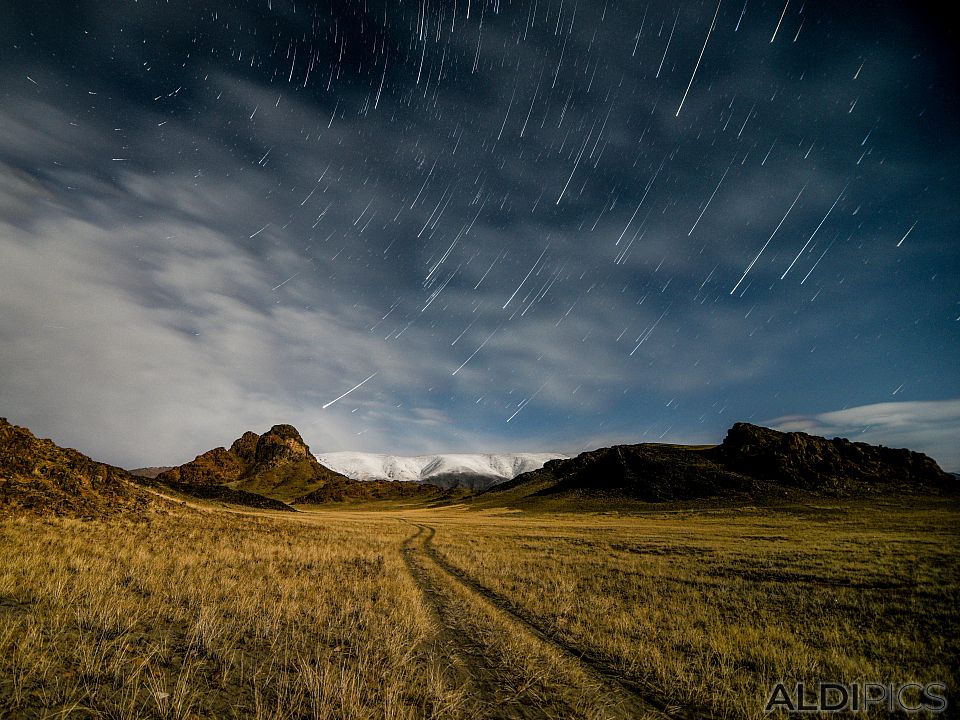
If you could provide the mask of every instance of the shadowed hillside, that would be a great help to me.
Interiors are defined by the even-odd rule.
[[[542,469],[518,476],[481,494],[482,502],[503,503],[552,498],[622,498],[645,502],[681,501],[719,497],[744,498],[758,501],[814,494],[835,497],[850,497],[863,494],[943,494],[956,492],[957,482],[928,456],[907,450],[886,448],[837,438],[831,440],[802,433],[785,433],[745,423],[734,424],[721,446],[707,447],[654,444],[621,445],[583,453],[572,459],[549,461]]]
[[[75,450],[60,447],[50,440],[37,438],[27,429],[12,424],[0,417],[0,514],[46,513],[61,515],[87,517],[142,510],[150,503],[149,495],[132,483],[133,478],[123,469],[95,461]]]
[[[453,499],[464,495],[467,491],[455,489],[446,489],[430,483],[410,481],[398,481],[378,480],[360,481],[345,479],[343,480],[331,480],[321,487],[296,499],[295,504],[321,504],[335,502],[363,502],[385,500],[405,500],[423,502]]]
[[[192,485],[188,483],[172,482],[167,481],[162,486],[178,493],[199,499],[218,501],[257,509],[295,512],[294,508],[284,502],[258,494],[242,490],[232,488],[226,485],[209,484],[203,485]]]

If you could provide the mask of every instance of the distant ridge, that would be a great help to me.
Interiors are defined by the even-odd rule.
[[[119,513],[143,511],[151,504],[151,497],[133,482],[134,478],[123,469],[95,461],[74,449],[62,448],[50,440],[35,437],[28,429],[11,424],[4,418],[0,418],[0,514],[47,514],[83,517],[97,517]]]
[[[480,490],[511,479],[520,474],[538,469],[547,461],[564,457],[554,453],[523,453],[473,454],[461,453],[407,456],[354,452],[331,452],[316,454],[319,461],[334,470],[354,480],[425,482],[444,487],[465,487],[475,490]]]
[[[151,479],[156,478],[161,473],[171,469],[171,466],[158,466],[154,467],[145,467],[132,469],[127,471],[133,476]]]
[[[831,440],[802,433],[785,433],[746,423],[737,423],[729,431],[721,446],[703,447],[655,444],[621,445],[583,453],[572,459],[548,461],[542,469],[520,475],[513,480],[491,488],[480,496],[486,501],[506,503],[549,498],[624,498],[646,502],[680,501],[728,496],[761,500],[804,495],[843,497],[881,494],[956,494],[958,485],[955,477],[942,471],[929,456],[903,449],[893,449],[837,438]]]

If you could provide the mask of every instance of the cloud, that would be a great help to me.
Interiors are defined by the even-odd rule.
[[[894,447],[904,447],[931,455],[947,470],[960,471],[960,398],[940,401],[909,401],[877,403],[811,415],[790,415],[769,420],[768,424],[780,430],[792,432],[798,431],[827,437],[840,436],[855,440]]]

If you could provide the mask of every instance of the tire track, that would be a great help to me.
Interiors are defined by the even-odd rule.
[[[442,611],[443,607],[440,596],[425,570],[414,558],[415,544],[425,531],[419,526],[417,532],[406,540],[403,547],[403,558],[409,573],[423,596],[433,625],[436,629],[436,636],[428,648],[429,652],[444,659],[444,667],[445,673],[455,686],[470,685],[470,673],[466,672],[467,664],[462,653],[458,650],[457,643],[450,630]]]
[[[419,531],[411,540],[422,539],[420,544],[425,554],[451,579],[479,595],[498,610],[508,616],[539,640],[578,665],[620,697],[621,701],[627,708],[673,720],[716,720],[715,716],[703,711],[670,704],[657,697],[641,684],[625,678],[606,661],[557,637],[497,593],[478,583],[442,557],[431,544],[436,532],[433,527],[418,524]]]
[[[561,672],[564,676],[572,670],[580,680],[580,685],[564,683],[565,687],[595,687],[605,709],[602,717],[625,718],[648,717],[673,718],[612,678],[605,676],[583,660],[580,654],[546,635],[543,631],[520,616],[501,600],[464,576],[440,558],[430,543],[435,533],[435,528],[417,523],[417,532],[407,539],[404,545],[404,558],[415,582],[421,589],[439,623],[447,652],[451,650],[450,641],[454,643],[453,651],[469,675],[470,684],[482,692],[481,704],[486,710],[483,717],[532,719],[537,718],[578,717],[583,715],[582,709],[570,705],[571,698],[559,696],[564,692],[554,676],[554,686],[545,688],[547,695],[541,695],[542,705],[531,706],[529,701],[520,697],[521,693],[511,694],[504,688],[530,687],[531,680],[492,662],[490,657],[497,654],[496,643],[476,642],[476,636],[486,634],[476,625],[477,613],[467,617],[461,604],[454,605],[438,585],[446,585],[466,593],[494,616],[504,620],[511,633],[520,632],[536,645],[563,659],[569,669]],[[454,622],[452,626],[447,622],[452,613]]]
[[[422,540],[428,529],[419,525],[417,532],[406,540],[403,547],[403,557],[409,573],[424,597],[427,608],[437,632],[425,650],[440,660],[446,677],[453,687],[464,690],[466,716],[472,718],[516,718],[520,720],[533,720],[544,716],[532,712],[528,707],[511,705],[506,708],[500,689],[504,686],[506,678],[491,660],[489,652],[482,642],[477,641],[466,625],[463,611],[448,600],[424,564],[425,556]]]

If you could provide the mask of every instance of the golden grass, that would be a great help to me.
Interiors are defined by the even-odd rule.
[[[265,517],[214,513],[159,517],[150,524],[24,520],[0,525],[0,713],[23,717],[187,718],[196,717],[313,718],[415,718],[450,715],[458,705],[456,689],[444,686],[441,669],[417,651],[431,628],[418,590],[408,575],[398,549],[408,532],[399,523],[300,525]]]
[[[773,681],[941,681],[956,689],[960,660],[960,515],[955,508],[870,507],[865,505],[784,510],[726,510],[617,517],[535,516],[522,515],[434,517],[436,551],[450,564],[489,589],[531,622],[610,666],[664,700],[721,716],[759,719]]]
[[[144,522],[25,519],[0,521],[0,718],[295,718],[664,717],[686,710],[721,717],[759,719],[772,681],[941,681],[955,689],[960,665],[960,511],[947,503],[915,508],[846,505],[818,508],[724,510],[626,515],[543,515],[450,508],[310,511],[295,515],[185,508]]]

